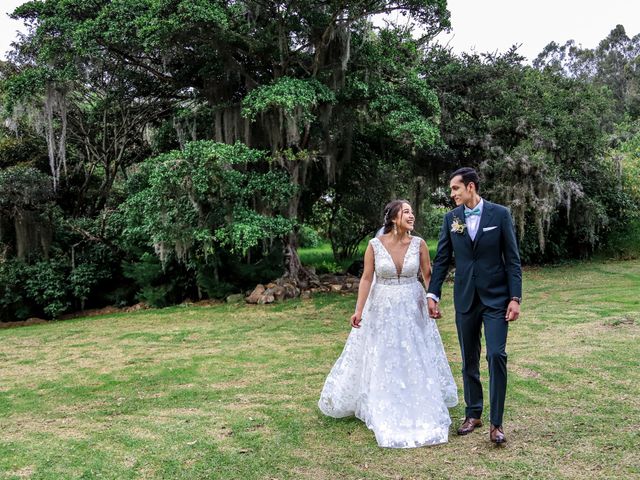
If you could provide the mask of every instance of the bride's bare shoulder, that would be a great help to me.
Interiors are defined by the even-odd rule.
[[[417,236],[413,236],[414,241],[419,244],[420,247],[423,248],[428,248],[428,246],[426,242],[426,240],[421,237]]]

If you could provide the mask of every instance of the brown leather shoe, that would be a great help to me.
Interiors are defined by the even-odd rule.
[[[474,429],[482,426],[482,423],[480,419],[473,418],[468,416],[457,431],[458,435],[466,435],[474,431]]]
[[[491,442],[498,444],[501,444],[506,442],[506,438],[504,434],[503,427],[501,426],[497,427],[492,424],[491,426],[490,424],[490,438]]]

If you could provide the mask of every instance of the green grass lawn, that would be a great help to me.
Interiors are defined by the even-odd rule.
[[[640,260],[626,262],[590,263],[525,271],[523,316],[509,330],[509,382],[505,423],[508,442],[502,449],[489,444],[487,426],[463,438],[452,433],[464,415],[462,405],[452,409],[452,432],[449,444],[408,450],[378,449],[372,432],[356,419],[336,420],[322,416],[315,405],[326,375],[340,352],[348,333],[347,320],[354,307],[355,296],[327,295],[270,306],[225,305],[212,307],[178,307],[0,330],[0,479],[132,478],[175,479],[280,479],[615,478],[640,477]],[[444,316],[438,323],[456,379],[460,382],[460,361],[448,284],[444,293]]]
[[[334,258],[330,242],[325,241],[316,247],[312,247],[300,248],[298,251],[301,261],[305,265],[315,267],[318,273],[333,273],[344,272],[351,264],[354,260],[363,260],[364,254],[369,241],[368,237],[360,243],[356,257],[342,260],[337,262]],[[431,260],[434,258],[437,248],[437,239],[426,240],[430,253]]]

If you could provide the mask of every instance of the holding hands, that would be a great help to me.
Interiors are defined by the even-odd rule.
[[[439,319],[442,315],[437,302],[432,298],[428,297],[428,312],[430,317],[435,319]]]

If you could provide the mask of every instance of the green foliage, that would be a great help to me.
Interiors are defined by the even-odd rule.
[[[9,76],[2,84],[3,101],[2,105],[10,114],[17,105],[32,98],[43,94],[47,83],[55,80],[54,74],[50,68],[37,66],[27,68],[16,74]]]
[[[70,304],[67,299],[68,295],[68,287],[67,280],[69,268],[64,262],[57,259],[46,261],[41,261],[27,267],[27,277],[24,286],[27,296],[38,304],[43,306],[43,311],[48,317],[55,318],[66,311]]]
[[[637,120],[640,116],[640,71],[638,67],[640,47],[640,34],[630,38],[622,25],[617,25],[594,49],[584,48],[571,39],[561,46],[555,42],[549,43],[532,63],[536,68],[553,72],[604,88],[610,91],[614,100],[614,108],[619,121],[624,121],[626,117]]]
[[[381,122],[381,126],[393,138],[407,145],[420,149],[431,147],[440,140],[438,127],[435,120],[439,115],[439,105],[435,94],[423,80],[419,79],[414,71],[409,71],[401,82],[397,84],[391,83],[376,85],[370,89],[372,96],[369,108]]]
[[[374,234],[383,224],[382,214],[384,206],[390,199],[406,197],[411,171],[407,161],[403,161],[401,155],[394,156],[393,145],[391,140],[385,152],[386,156],[382,156],[368,144],[369,137],[363,133],[363,141],[357,143],[353,152],[353,160],[348,170],[344,172],[334,189],[328,190],[314,206],[314,225],[324,232],[332,244],[336,260],[351,258],[356,254],[359,245],[363,239]]]
[[[328,273],[330,274],[343,273],[344,269],[342,268],[340,264],[334,261],[329,261],[325,260],[315,265],[317,275],[318,274],[324,274]]]
[[[612,124],[612,99],[605,89],[548,71],[541,71],[521,65],[522,60],[514,50],[498,56],[463,55],[457,58],[444,51],[434,51],[427,64],[430,81],[442,94],[443,109],[442,128],[448,146],[440,153],[442,160],[455,159],[452,169],[456,164],[477,166],[482,174],[481,191],[488,199],[509,206],[516,224],[523,257],[526,262],[542,262],[571,257],[586,257],[606,244],[608,236],[623,218],[627,200],[622,194],[615,166],[606,158],[607,130]]]
[[[445,0],[334,2],[232,2],[197,0],[49,0],[25,2],[13,16],[26,21],[28,30],[9,61],[0,67],[1,108],[12,129],[0,131],[0,256],[7,280],[0,306],[2,319],[39,315],[57,316],[65,309],[142,300],[157,307],[203,296],[220,298],[283,274],[281,242],[322,249],[311,261],[319,271],[334,271],[361,253],[363,241],[380,227],[382,206],[392,198],[403,197],[414,203],[422,236],[437,237],[443,208],[431,205],[432,193],[446,185],[446,173],[463,164],[475,166],[482,172],[482,195],[509,206],[516,222],[523,258],[529,263],[587,256],[606,247],[628,252],[638,221],[632,205],[640,204],[637,125],[633,123],[639,112],[637,53],[640,37],[629,38],[619,26],[594,50],[551,44],[531,69],[514,49],[502,55],[453,55],[445,49],[430,46],[430,38],[450,25]],[[48,156],[67,160],[54,196]],[[370,20],[382,13],[390,21],[382,28]],[[332,253],[319,240],[331,239]]]
[[[155,282],[163,273],[162,265],[155,255],[148,253],[144,253],[139,260],[139,262],[132,264],[123,264],[123,271],[126,277],[133,279],[138,284],[141,286],[149,285]]]
[[[258,245],[261,240],[265,238],[276,238],[284,235],[291,231],[292,227],[292,222],[282,217],[268,217],[251,210],[237,208],[232,216],[233,220],[227,224],[218,228],[214,236],[215,240],[223,247],[227,248],[233,253],[237,253],[246,254],[249,249]]]
[[[443,222],[444,215],[448,212],[447,208],[440,207],[427,204],[426,208],[421,209],[419,220],[421,226],[417,232],[423,239],[438,239]]]
[[[252,120],[256,119],[257,115],[270,111],[281,112],[290,115],[300,112],[303,120],[308,123],[314,119],[312,112],[315,107],[322,103],[336,103],[335,93],[315,79],[306,80],[287,77],[276,79],[272,84],[259,87],[251,91],[243,100],[243,107],[242,114]]]
[[[640,213],[637,208],[640,203],[640,121],[619,124],[613,139],[614,146],[608,153],[608,159],[616,171],[621,177],[621,181],[616,192],[626,200],[626,207],[624,211],[620,212],[618,224],[612,226],[610,236],[607,247],[604,253],[620,258],[634,258],[640,255]]]
[[[103,268],[99,268],[103,266],[93,263],[84,263],[76,266],[71,272],[68,277],[69,287],[72,295],[80,301],[80,307],[83,311],[85,303],[90,296],[98,282],[104,277],[107,272]]]
[[[0,279],[2,279],[0,293],[0,321],[14,321],[34,317],[56,318],[71,308],[84,309],[85,303],[91,298],[94,305],[99,295],[96,289],[106,277],[108,271],[104,264],[96,263],[81,263],[72,269],[67,258],[59,255],[48,260],[40,259],[31,263],[26,263],[18,259],[11,259],[0,262]]]
[[[331,209],[331,222],[329,227],[330,237],[334,253],[334,257],[339,260],[347,258],[353,257],[362,239],[374,232],[379,223],[368,221],[367,217],[358,214],[351,205],[347,206],[340,201],[335,200],[327,207]]]
[[[66,152],[71,174],[60,183],[65,189],[58,198],[65,224],[75,229],[73,234],[60,233],[56,247],[66,252],[80,241],[79,253],[91,250],[86,242],[104,243],[134,263],[152,246],[164,263],[178,259],[190,273],[225,267],[234,258],[259,262],[279,248],[273,241],[285,235],[295,245],[294,225],[305,218],[314,200],[341,169],[339,152],[351,150],[352,135],[340,127],[347,117],[355,117],[372,142],[382,135],[407,151],[429,147],[437,135],[437,103],[411,67],[421,55],[418,43],[399,33],[385,33],[404,49],[397,55],[377,56],[378,52],[394,53],[394,46],[373,36],[376,50],[367,50],[369,19],[376,14],[407,13],[424,29],[425,39],[448,26],[448,14],[444,0],[348,4],[319,2],[293,3],[284,8],[277,3],[137,0],[84,2],[77,0],[29,1],[15,10],[14,17],[28,21],[29,31],[19,46],[3,89],[6,105],[22,104],[40,110],[51,91],[62,92],[48,126],[62,140],[61,126],[68,123],[68,139],[60,148]],[[230,143],[239,140],[273,153],[273,158],[238,159],[243,153],[218,146],[213,156],[232,158],[227,162],[209,162],[194,144],[186,146],[183,154],[166,151],[191,139],[212,137]],[[341,93],[347,75],[365,83],[377,76],[375,64],[392,59],[379,86],[353,100]],[[86,216],[103,225],[100,229],[86,228],[73,218]],[[351,63],[351,38],[363,55]],[[110,265],[106,277],[120,278],[118,269]],[[245,126],[241,113],[254,122],[250,129]],[[138,162],[156,151],[156,161]],[[75,289],[79,300],[88,294],[79,287]],[[276,165],[288,171],[287,180]],[[114,215],[110,209],[122,205]],[[324,173],[317,166],[327,164]],[[124,189],[122,177],[129,178]]]
[[[361,132],[372,140],[389,139],[399,143],[399,147],[404,149],[404,155],[433,147],[440,142],[438,123],[440,107],[437,95],[420,74],[421,51],[411,35],[401,30],[382,30],[378,36],[356,36],[355,42],[358,52],[355,62],[362,64],[363,68],[354,70],[347,76],[346,87],[341,93],[341,97],[344,101],[357,104],[359,108],[353,113],[361,123]]]
[[[320,234],[312,227],[308,225],[304,224],[300,226],[298,238],[299,238],[299,246],[302,248],[308,247],[312,248],[316,247],[320,245],[322,241]]]
[[[221,248],[240,255],[257,246],[261,239],[285,235],[292,229],[292,223],[273,212],[291,192],[291,186],[284,175],[273,172],[262,173],[251,168],[263,158],[263,154],[240,143],[229,145],[206,141],[190,142],[183,151],[174,151],[143,162],[138,178],[131,179],[132,187],[138,189],[121,207],[126,219],[125,234],[144,239],[149,246],[155,246],[163,262],[174,252],[178,260],[185,261],[190,256],[205,262],[208,255],[216,254]],[[250,206],[257,198],[263,207],[263,212],[254,211]]]
[[[191,277],[183,265],[175,261],[168,261],[163,265],[156,255],[145,253],[136,261],[122,263],[124,277],[133,281],[137,287],[136,300],[154,307],[165,307],[179,302],[189,295],[192,288]]]
[[[616,135],[619,144],[612,149],[609,155],[615,161],[619,161],[622,173],[623,181],[623,188],[626,194],[630,196],[631,202],[635,205],[640,204],[640,120],[630,123],[624,123],[619,125]]]
[[[443,146],[439,125],[440,111],[439,99],[433,88],[426,81],[421,68],[424,51],[409,33],[400,29],[384,29],[374,36],[364,28],[353,39],[355,54],[353,61],[359,67],[347,74],[345,88],[341,91],[339,100],[353,107],[345,112],[342,122],[352,133],[349,156],[344,158],[339,176],[330,190],[325,190],[314,205],[312,222],[332,243],[335,257],[340,260],[353,257],[361,241],[379,229],[382,223],[381,213],[385,204],[393,198],[409,198],[420,203],[427,191],[417,192],[416,186],[422,181],[417,179],[425,174],[434,179],[435,168],[441,169],[443,165],[431,166],[426,160]]]
[[[229,295],[238,291],[238,286],[216,277],[215,270],[211,268],[204,268],[197,271],[196,280],[199,288],[205,292],[208,298],[219,299],[223,299]]]
[[[43,139],[38,137],[35,133],[27,128],[21,128],[22,135],[17,135],[7,129],[0,129],[0,169],[20,165],[33,167],[43,171],[47,168],[47,164],[48,160],[46,150],[46,145]]]
[[[0,301],[0,321],[10,321],[23,320],[32,316],[32,309],[25,297],[24,285],[28,277],[27,266],[25,263],[16,259],[0,261]]]
[[[39,261],[32,264],[28,264],[18,259],[13,259],[0,262],[0,316],[0,321],[11,321],[24,320],[30,317],[44,316],[48,318],[55,318],[66,311],[71,305],[72,295],[69,285],[69,278],[70,268],[60,257],[45,261]]]
[[[49,201],[53,199],[53,194],[50,177],[31,167],[19,165],[0,170],[0,211],[11,212],[27,209],[39,209],[48,204]]]

